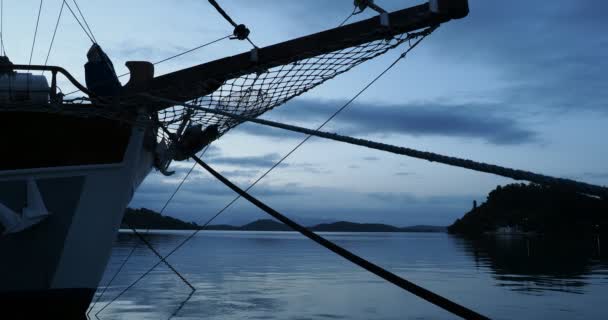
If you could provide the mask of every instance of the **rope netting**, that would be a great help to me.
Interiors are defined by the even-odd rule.
[[[285,64],[266,70],[254,69],[246,70],[243,74],[229,75],[230,80],[215,84],[219,88],[211,94],[195,99],[188,104],[222,111],[250,118],[255,118],[272,109],[279,106],[296,97],[339,75],[348,71],[364,62],[379,56],[404,43],[426,35],[434,29],[429,29],[422,32],[398,35],[389,39],[378,40],[325,54]],[[158,112],[158,121],[170,132],[178,134],[184,123],[200,124],[204,127],[217,126],[219,137],[242,122],[242,120],[181,106],[173,106]],[[170,141],[166,132],[159,130],[159,140]],[[199,85],[209,87],[212,80],[202,79]],[[149,94],[162,96],[162,92],[152,92]]]
[[[300,52],[302,58],[292,57],[289,62],[274,61],[275,66],[264,70],[263,66],[250,68],[235,74],[224,75],[224,79],[230,79],[222,82],[214,79],[202,78],[194,85],[200,88],[212,88],[216,90],[188,102],[188,105],[213,109],[249,118],[255,118],[272,109],[281,105],[294,98],[343,73],[347,72],[358,65],[381,55],[405,43],[412,45],[412,41],[431,33],[436,28],[432,27],[419,32],[406,33],[311,57],[308,52]],[[0,112],[26,111],[31,112],[61,113],[79,117],[100,117],[141,124],[142,117],[134,117],[135,111],[142,102],[140,97],[124,96],[102,103],[84,97],[62,101],[58,103],[50,101],[48,104],[4,101],[0,104]],[[167,131],[180,136],[182,130],[189,125],[200,124],[205,128],[216,125],[218,134],[217,138],[244,121],[234,118],[176,105],[167,107],[157,112],[153,112],[143,121],[145,125],[156,123],[169,130],[158,130],[158,141],[170,142]],[[164,92],[180,92],[179,84],[148,92],[152,96],[163,96]]]

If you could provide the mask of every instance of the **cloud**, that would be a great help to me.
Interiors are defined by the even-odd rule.
[[[222,149],[217,146],[213,144],[212,144],[207,147],[207,148],[204,155],[207,158],[217,157],[221,155],[222,151],[220,150]]]
[[[398,176],[411,176],[416,174],[417,173],[409,172],[397,172],[393,175]]]
[[[237,157],[215,156],[208,157],[211,163],[216,164],[235,166],[247,168],[269,168],[279,161],[281,157],[278,153],[271,153],[260,156],[245,156]],[[281,166],[286,166],[288,165],[282,162]]]
[[[419,136],[440,136],[481,139],[493,144],[506,145],[529,143],[536,141],[536,133],[527,128],[517,120],[498,112],[506,106],[496,105],[462,104],[433,103],[429,102],[396,105],[361,103],[356,103],[347,111],[342,113],[332,122],[332,126],[339,128],[339,133],[347,135],[385,135],[389,134]],[[275,110],[269,115],[273,120],[302,123],[324,119],[333,106],[343,104],[339,101],[327,101],[307,99],[298,99],[286,106]],[[260,125],[248,124],[237,129],[241,132],[258,136],[287,138],[296,136],[283,130],[265,128]]]
[[[236,195],[232,190],[213,178],[201,172],[194,172],[182,186],[173,202],[178,202],[184,204],[182,207],[189,212],[195,212],[204,204],[209,204],[226,203]],[[158,210],[162,207],[176,189],[183,176],[176,174],[175,176],[165,177],[157,173],[152,173],[140,187],[136,193],[131,205],[138,207],[145,207]],[[278,186],[261,183],[251,190],[254,195],[266,198],[271,197],[276,197],[297,196],[302,188],[295,185],[282,185]],[[244,172],[234,171],[221,171],[225,176],[236,175],[243,177],[249,173],[245,170],[240,170]],[[247,187],[250,182],[248,181],[240,186],[243,188]]]
[[[583,174],[584,177],[596,179],[608,179],[608,172],[587,172]]]
[[[608,93],[605,89],[608,84],[608,78],[605,72],[608,62],[605,58],[608,54],[608,34],[599,30],[608,30],[608,21],[603,14],[608,8],[608,3],[601,1],[560,0],[548,2],[533,2],[522,0],[514,0],[507,2],[485,1],[471,1],[471,14],[467,18],[440,29],[427,45],[435,58],[457,66],[464,65],[489,70],[498,70],[505,86],[498,92],[504,102],[515,106],[519,105],[524,109],[549,113],[557,109],[577,111],[582,109],[608,111]]]
[[[183,46],[166,43],[162,46],[160,46],[156,43],[150,43],[150,40],[138,40],[124,41],[115,44],[108,48],[108,52],[114,62],[114,66],[119,69],[123,67],[123,61],[148,61],[154,63],[164,60],[177,54],[183,53],[190,49]],[[182,62],[189,62],[192,57],[191,55],[186,55],[180,58]],[[157,66],[156,74],[157,76],[159,71]]]
[[[296,163],[290,163],[288,164],[290,168],[298,170],[303,171],[309,174],[321,174],[323,175],[332,173],[333,171],[326,168],[323,165],[319,164],[312,163],[306,162],[300,162]]]
[[[261,171],[257,170],[232,170],[230,171],[223,171],[222,174],[227,177],[232,178],[248,178],[255,177]]]
[[[402,192],[374,192],[368,194],[368,198],[387,203],[389,203],[394,206],[413,206],[417,207],[422,206],[441,207],[445,206],[450,207],[460,207],[464,202],[467,206],[476,196],[471,195],[459,196],[433,196],[421,197],[410,193]]]
[[[241,132],[247,134],[268,138],[276,139],[280,140],[285,139],[304,139],[306,135],[299,133],[285,130],[257,124],[247,122],[240,125],[231,131],[233,133]],[[282,109],[280,108],[275,110]]]
[[[276,184],[271,185],[262,183],[251,190],[252,194],[284,214],[301,219],[326,219],[389,223],[399,225],[428,224],[444,225],[450,223],[456,218],[461,216],[470,206],[471,199],[480,198],[473,196],[444,196],[424,197],[405,192],[378,192],[368,193],[347,190],[343,188],[310,186],[292,183]],[[197,173],[185,184],[164,213],[185,220],[201,223],[221,209],[236,196],[232,191],[210,177]],[[142,186],[131,203],[131,207],[145,207],[155,210],[160,210],[175,188],[176,184],[163,182],[165,178],[154,174]],[[242,200],[233,205],[230,216],[223,215],[219,221],[225,222],[237,219],[240,224],[267,216],[262,212],[246,201]]]
[[[366,157],[364,157],[363,160],[368,161],[376,161],[381,160],[378,157],[370,156]]]
[[[280,161],[282,155],[275,153],[270,153],[257,156],[225,156],[220,147],[210,145],[203,159],[213,165],[222,165],[232,167],[237,167],[237,169],[231,170],[222,170],[221,173],[227,177],[237,179],[252,178],[258,176],[264,171],[270,168]],[[328,174],[333,171],[326,169],[324,165],[316,163],[306,162],[283,162],[278,166],[282,168],[288,167],[294,170],[303,171],[309,174]],[[191,169],[195,162],[189,161],[184,161],[180,162],[173,162],[170,170],[176,172],[172,176],[163,178],[164,182],[171,181],[174,183],[179,183],[184,175]],[[203,173],[207,171],[197,166],[196,165],[193,172],[198,173]]]

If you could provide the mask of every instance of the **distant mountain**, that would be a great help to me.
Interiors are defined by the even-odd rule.
[[[234,231],[239,230],[240,227],[225,224],[221,224],[219,225],[208,225],[206,228],[205,226],[205,230],[209,230],[226,231]]]
[[[151,210],[145,209],[127,209],[123,222],[123,228],[127,228],[130,226],[140,229],[148,228],[152,229],[169,230],[192,230],[201,229],[201,227],[195,223],[187,223],[175,218],[161,215]],[[343,221],[318,224],[308,228],[314,231],[321,232],[446,232],[446,227],[430,226],[414,226],[401,228],[385,224],[363,223],[358,223]],[[204,229],[208,230],[237,231],[292,231],[292,229],[279,221],[268,219],[262,219],[240,226],[234,226],[225,224],[219,225],[209,225]]]
[[[441,226],[440,226],[419,225],[415,226],[412,226],[400,228],[402,232],[447,232],[447,227]]]
[[[357,223],[342,221],[337,222],[325,224],[321,224],[311,227],[312,231],[327,232],[401,232],[402,229],[394,226],[383,224]]]
[[[292,231],[292,229],[283,223],[272,220],[266,219],[261,219],[248,224],[242,226],[236,229],[243,231]]]
[[[128,228],[132,227],[138,229],[148,229],[146,228],[161,230],[195,230],[201,228],[195,223],[190,223],[171,217],[162,215],[154,211],[145,208],[135,209],[127,208],[120,228]]]
[[[242,214],[238,215],[225,216],[222,220],[221,224],[225,225],[234,226],[242,226],[257,220],[266,220],[269,218],[256,214]],[[319,224],[328,223],[332,223],[340,220],[321,217],[315,217],[299,216],[295,214],[290,214],[289,218],[295,221],[302,225],[307,226],[314,226]]]

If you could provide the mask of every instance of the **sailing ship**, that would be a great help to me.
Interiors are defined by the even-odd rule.
[[[402,57],[440,25],[449,21],[466,17],[469,11],[467,0],[432,0],[419,5],[389,13],[369,1],[354,1],[360,10],[371,8],[379,13],[376,17],[262,48],[254,46],[250,51],[158,76],[154,76],[154,64],[144,61],[126,62],[131,78],[124,87],[119,82],[110,59],[95,42],[89,50],[85,67],[86,85],[81,84],[66,70],[57,66],[13,64],[6,56],[0,57],[0,134],[3,138],[3,154],[0,161],[0,314],[23,318],[38,316],[83,319],[105,269],[126,208],[138,187],[152,170],[171,176],[171,162],[193,159],[205,166],[195,155],[231,129],[246,121],[251,121],[341,141],[450,164],[519,178],[554,183],[547,177],[481,164],[369,142],[257,119],[260,115],[365,62],[400,46],[410,45]],[[59,90],[56,79],[63,76],[83,93],[82,97],[70,99]],[[447,302],[415,286],[393,279],[401,287],[437,304]],[[234,38],[248,41],[249,29],[236,23],[214,2],[209,0],[234,26]],[[560,180],[564,184],[583,188],[585,192],[604,194],[605,190]],[[341,250],[330,249],[365,268],[372,268]],[[309,234],[313,240],[330,247],[324,240]],[[34,75],[34,71],[50,72],[50,79],[43,75]]]
[[[241,122],[232,118],[184,107],[184,102],[254,118],[325,81],[408,40],[407,34],[465,16],[468,12],[467,1],[436,1],[391,13],[383,12],[377,17],[264,48],[254,48],[248,52],[155,77],[153,64],[141,61],[126,62],[131,76],[126,86],[120,86],[110,60],[95,43],[90,50],[85,68],[86,86],[79,83],[70,73],[60,67],[13,64],[6,56],[0,59],[0,134],[3,138],[3,155],[0,159],[0,313],[26,317],[36,315],[83,318],[103,274],[126,207],[140,184],[152,169],[168,174],[171,162],[186,159]],[[57,79],[63,75],[87,96],[80,99],[68,99],[58,92]],[[322,72],[312,72],[301,63],[315,63],[325,68]],[[237,25],[235,37],[246,38],[247,29]],[[51,72],[51,79],[32,73],[38,70]],[[324,64],[320,59],[328,57],[335,59]]]

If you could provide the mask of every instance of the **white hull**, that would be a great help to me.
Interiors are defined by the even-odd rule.
[[[87,289],[83,292],[92,294],[99,284],[110,256],[113,242],[119,229],[124,212],[136,189],[150,171],[153,164],[153,154],[144,148],[144,129],[134,127],[122,162],[114,164],[75,166],[0,171],[0,203],[12,208],[13,212],[21,212],[22,208],[18,199],[26,199],[24,184],[29,180],[33,179],[39,187],[40,194],[49,212],[48,217],[38,224],[17,233],[0,235],[0,296],[31,292],[37,293],[58,290]],[[4,306],[0,298],[0,309]]]

